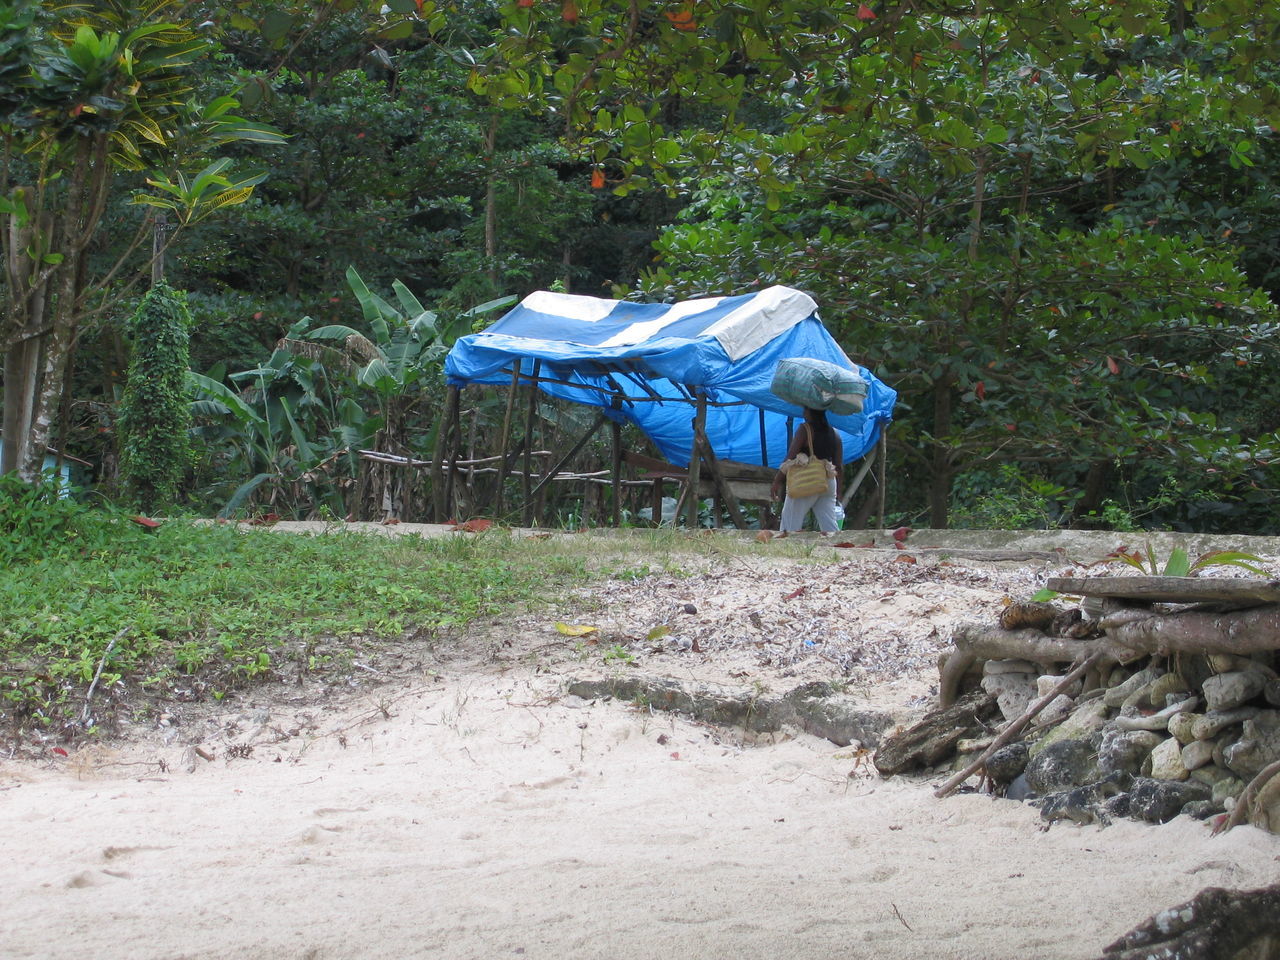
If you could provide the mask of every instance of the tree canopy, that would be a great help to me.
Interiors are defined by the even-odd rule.
[[[78,423],[111,424],[126,345],[124,324],[158,252],[171,282],[190,291],[193,367],[212,376],[260,369],[283,335],[351,321],[348,268],[374,288],[399,280],[452,318],[501,296],[545,287],[663,300],[785,282],[809,290],[847,351],[901,391],[890,498],[905,519],[944,525],[1000,491],[1042,501],[1046,522],[1106,523],[1111,508],[1143,523],[1252,529],[1269,518],[1280,403],[1272,383],[1280,267],[1274,218],[1280,12],[1252,0],[1048,4],[1023,1],[832,4],[811,0],[517,0],[452,4],[407,0],[48,3],[0,1],[0,99],[5,109],[0,215],[5,221],[5,466],[32,470],[51,432],[74,443]],[[366,396],[369,430],[392,417],[408,453],[428,447],[439,411],[431,403],[409,418]],[[92,415],[55,417],[65,382]],[[313,449],[321,426],[293,408],[299,436]],[[354,425],[352,408],[330,397],[328,422]],[[153,212],[165,212],[171,233],[156,233]],[[323,362],[299,355],[276,370]]]

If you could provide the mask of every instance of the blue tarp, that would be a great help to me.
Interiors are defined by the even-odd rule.
[[[777,285],[754,294],[693,300],[672,304],[643,304],[545,292],[532,293],[489,329],[459,339],[446,358],[445,372],[450,385],[509,384],[516,364],[524,377],[531,377],[539,360],[540,389],[548,395],[603,408],[612,419],[637,424],[671,464],[689,465],[693,436],[690,388],[706,393],[708,401],[706,434],[718,458],[774,467],[784,458],[790,436],[804,411],[774,395],[769,388],[779,359],[809,357],[857,370],[869,385],[862,413],[828,418],[841,434],[846,462],[869,453],[892,416],[896,392],[850,360],[821,323],[814,301],[802,292]],[[620,406],[610,398],[622,393]]]

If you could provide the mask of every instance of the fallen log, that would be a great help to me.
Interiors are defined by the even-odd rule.
[[[1280,957],[1280,884],[1251,891],[1236,891],[1219,888],[1206,888],[1188,902],[1156,914],[1106,948],[1100,960],[1234,960],[1242,956],[1264,960]]]
[[[1111,626],[1107,632],[1107,642],[1114,648],[1131,651],[1133,655],[1181,653],[1198,654],[1230,653],[1244,655],[1280,648],[1280,605],[1268,605],[1244,610],[1216,613],[1193,611],[1156,615],[1135,621]]]
[[[1083,653],[1092,652],[1098,642],[1049,637],[1037,628],[1010,630],[973,623],[961,623],[956,626],[953,641],[957,649],[981,660],[1023,659],[1043,665],[1074,662]]]
[[[999,627],[968,622],[957,625],[953,634],[954,650],[945,652],[940,658],[939,704],[947,708],[956,702],[960,681],[974,664],[983,660],[1021,659],[1039,664],[1047,674],[1055,664],[1073,662],[1082,656],[1087,656],[1100,647],[1101,641],[1084,641],[1049,637],[1034,627],[1008,631]]]
[[[1269,605],[1250,609],[1225,612],[1185,611],[1165,614],[1142,610],[1126,615],[1126,611],[1114,611],[1101,621],[1106,631],[1103,637],[1088,641],[1049,637],[1034,627],[1014,630],[969,622],[958,624],[953,635],[955,651],[944,654],[940,661],[940,701],[944,707],[954,702],[960,680],[973,664],[982,660],[1022,659],[1042,666],[1047,671],[1054,664],[1072,662],[1082,654],[1103,651],[1102,661],[1129,662],[1145,656],[1177,653],[1209,655],[1226,653],[1244,655],[1280,649],[1280,605]]]

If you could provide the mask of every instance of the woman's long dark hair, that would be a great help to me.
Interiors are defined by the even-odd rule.
[[[809,425],[812,435],[814,453],[818,458],[834,462],[835,458],[835,437],[834,430],[829,424],[826,418],[826,411],[819,409],[805,408],[805,422]]]

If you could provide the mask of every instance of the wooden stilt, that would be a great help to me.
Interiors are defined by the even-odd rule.
[[[458,454],[462,440],[460,390],[459,395],[452,407],[447,449],[448,474],[445,483],[447,511],[451,514],[457,513],[457,468]],[[451,519],[460,519],[452,515]]]
[[[447,388],[445,406],[438,423],[434,446],[431,470],[432,491],[434,518],[436,522],[443,522],[448,519],[446,515],[447,505],[446,486],[443,467],[447,449],[446,441],[459,400],[459,387],[451,385]]]
[[[623,490],[621,479],[623,456],[621,436],[621,424],[615,420],[611,420],[612,460],[613,519],[613,527],[621,527],[622,505],[622,496]]]
[[[704,434],[706,417],[706,398],[704,393],[691,386],[690,391],[696,398],[696,411],[692,425],[693,440],[687,478],[687,526],[692,530],[696,530],[699,525],[700,498],[698,493],[700,484],[700,460],[698,438]]]
[[[499,442],[498,454],[501,458],[494,501],[494,515],[500,519],[504,508],[505,482],[509,467],[508,460],[506,456],[509,443],[512,419],[520,372],[519,360],[513,361],[512,377],[508,392]]]
[[[522,522],[525,527],[531,526],[533,519],[533,502],[531,490],[532,459],[531,455],[533,448],[532,440],[537,408],[541,361],[535,359],[529,385],[529,395],[526,413],[522,487],[523,502],[522,509]]]
[[[858,490],[873,466],[877,462],[879,455],[878,443],[877,448],[869,454],[865,455],[855,476],[846,487],[841,499],[841,505],[846,509],[852,497]]]
[[[888,424],[884,423],[881,428],[878,444],[879,453],[877,470],[878,524],[878,529],[885,529],[885,510],[886,488],[887,434]]]

